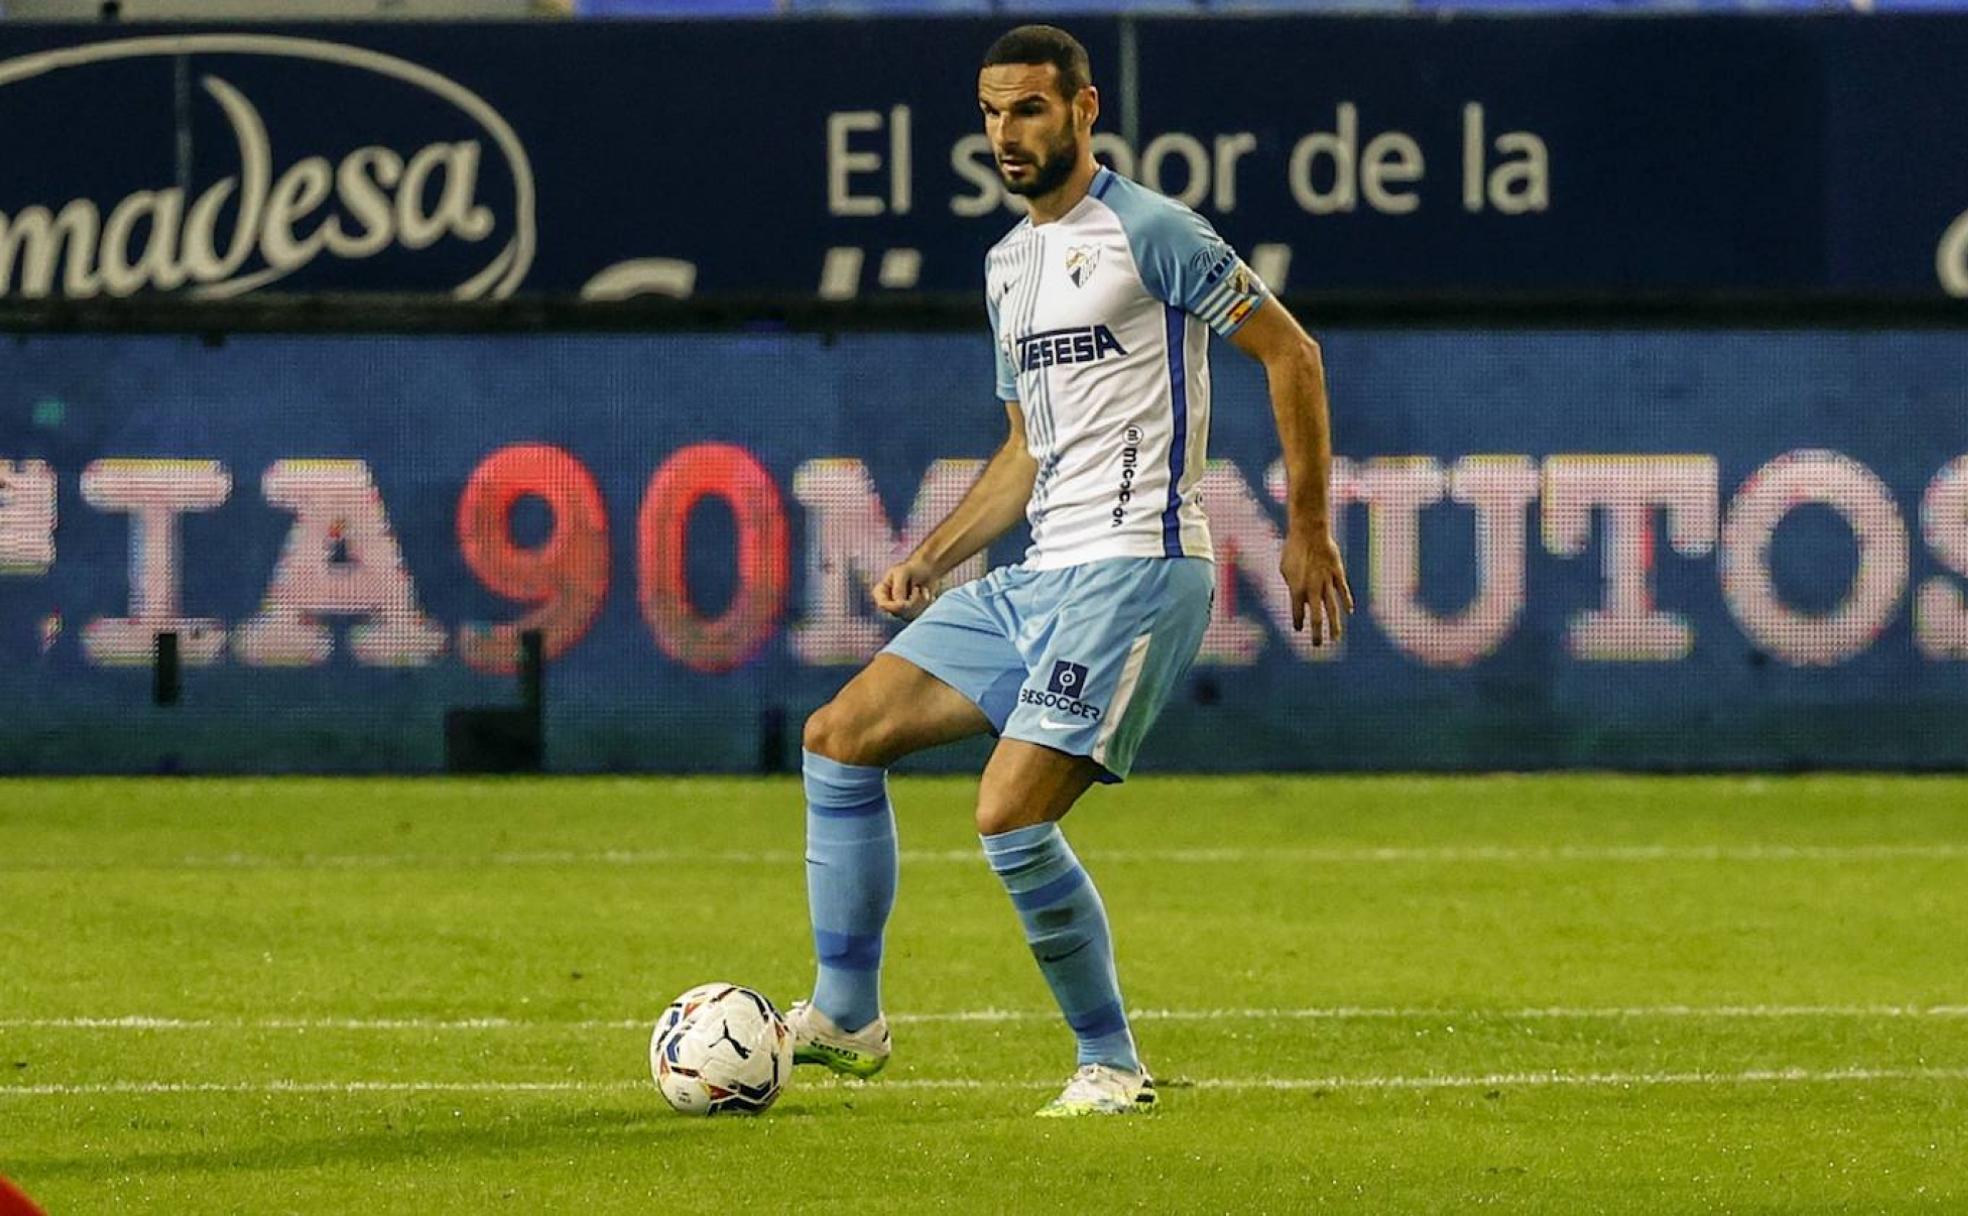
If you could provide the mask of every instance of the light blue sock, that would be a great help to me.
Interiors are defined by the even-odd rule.
[[[887,794],[884,768],[845,764],[808,751],[802,754],[807,807],[806,864],[810,915],[819,969],[811,1002],[847,1032],[862,1028],[880,1015],[879,972],[883,949],[883,932],[894,902],[899,872],[895,824]]]
[[[1109,925],[1098,892],[1056,825],[1045,824],[980,838],[991,866],[1007,889],[1023,923],[1027,941],[1078,1042],[1078,1064],[1100,1063],[1137,1072],[1141,1068],[1125,1013],[1114,965]]]

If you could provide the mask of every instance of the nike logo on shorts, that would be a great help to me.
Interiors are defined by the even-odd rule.
[[[1041,715],[1040,724],[1042,728],[1053,730],[1067,730],[1076,728],[1080,723],[1054,721],[1049,716]]]

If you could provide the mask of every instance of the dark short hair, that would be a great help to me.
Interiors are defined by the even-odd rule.
[[[983,66],[1052,64],[1057,70],[1059,88],[1064,98],[1071,100],[1081,89],[1091,83],[1090,61],[1084,46],[1066,31],[1049,25],[1031,24],[1018,27],[998,38],[985,54]]]

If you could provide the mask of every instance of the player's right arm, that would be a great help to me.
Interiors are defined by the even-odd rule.
[[[1015,526],[1023,518],[1032,493],[1038,466],[1027,447],[1022,410],[1017,401],[1006,401],[1010,433],[961,502],[905,560],[890,568],[872,589],[877,608],[906,620],[912,620],[928,606],[938,579]]]

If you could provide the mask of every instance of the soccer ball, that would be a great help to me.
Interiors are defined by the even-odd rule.
[[[791,1035],[780,1014],[764,996],[748,988],[723,982],[696,986],[680,995],[656,1022],[650,1045],[651,1073],[661,1094],[676,1111],[691,1115],[761,1114],[774,1103],[791,1071]]]

